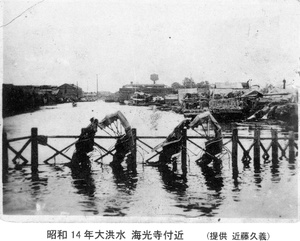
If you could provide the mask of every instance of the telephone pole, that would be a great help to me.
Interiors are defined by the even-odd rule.
[[[99,96],[98,95],[98,74],[96,75],[97,77],[97,81],[96,79],[97,83],[96,81],[97,91],[97,95],[96,95],[98,100]]]

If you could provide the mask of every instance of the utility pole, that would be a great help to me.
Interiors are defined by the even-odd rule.
[[[79,97],[78,88],[78,80],[77,82],[77,101]]]
[[[97,86],[97,95],[96,95],[98,100],[99,96],[98,95],[98,73],[97,75],[97,84],[96,82]]]

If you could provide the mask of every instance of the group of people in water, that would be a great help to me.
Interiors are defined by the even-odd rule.
[[[126,119],[122,113],[117,112],[117,113],[107,116],[100,122],[94,118],[90,118],[90,123],[87,127],[82,129],[81,133],[75,145],[76,149],[73,155],[71,164],[75,169],[79,169],[83,167],[90,167],[90,154],[94,149],[95,144],[94,140],[98,127],[102,130],[112,124],[117,120],[121,119],[125,132],[122,136],[118,131],[118,135],[116,135],[115,152],[113,155],[113,159],[110,165],[113,167],[120,166],[123,161],[126,161],[128,167],[136,167],[135,155],[132,131],[130,126]],[[173,155],[181,151],[182,145],[183,129],[195,128],[200,125],[204,128],[203,124],[207,124],[208,128],[208,122],[211,122],[214,132],[214,136],[207,136],[207,141],[205,142],[204,155],[198,160],[202,163],[206,165],[216,158],[213,158],[222,151],[222,145],[221,128],[218,123],[208,111],[200,114],[191,121],[186,119],[179,124],[167,138],[164,142],[160,144],[153,149],[155,151],[162,148],[160,152],[160,156],[158,161],[154,163],[147,163],[150,165],[165,165],[173,161]]]
[[[72,160],[72,167],[76,169],[84,168],[86,167],[90,167],[89,154],[91,152],[94,150],[94,144],[95,146],[94,138],[97,131],[98,127],[102,129],[104,127],[99,123],[98,119],[90,118],[90,123],[87,127],[82,129],[81,133],[75,145],[76,149],[73,155]],[[113,160],[111,163],[112,166],[120,165],[126,156],[127,159],[132,158],[126,154],[130,153],[130,135],[126,134],[126,135],[119,136],[116,141],[115,148],[116,152],[115,152]]]

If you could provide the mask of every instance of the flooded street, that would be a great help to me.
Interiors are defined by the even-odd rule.
[[[188,149],[187,178],[183,179],[168,169],[148,166],[144,164],[145,160],[154,154],[145,146],[138,142],[137,174],[128,173],[125,169],[116,171],[109,166],[112,157],[108,156],[101,162],[92,161],[92,173],[85,178],[79,179],[72,175],[70,168],[64,165],[68,160],[60,155],[46,164],[42,162],[54,153],[49,147],[39,145],[39,171],[37,177],[32,177],[29,165],[20,170],[13,169],[12,159],[14,155],[10,152],[9,172],[7,180],[3,188],[3,213],[9,215],[87,215],[129,217],[144,217],[155,218],[166,217],[170,221],[180,218],[201,222],[211,218],[260,219],[277,220],[296,219],[298,215],[298,186],[297,163],[283,158],[275,165],[262,159],[260,171],[255,171],[252,162],[247,166],[240,161],[241,156],[238,163],[239,173],[238,178],[233,178],[230,153],[231,149],[231,142],[226,146],[230,150],[223,155],[221,168],[216,169],[210,166],[204,169],[197,165],[195,161],[201,154],[200,150],[189,144]],[[183,116],[170,112],[157,111],[149,107],[137,107],[99,101],[97,102],[79,102],[77,107],[73,108],[70,103],[53,106],[47,106],[38,111],[10,117],[4,119],[4,129],[7,133],[9,139],[19,137],[30,136],[31,127],[37,127],[39,135],[51,136],[56,135],[79,135],[81,128],[88,126],[91,116],[100,120],[106,115],[119,110],[125,115],[132,127],[137,129],[137,136],[167,136],[179,122],[183,120]],[[74,142],[75,139],[49,139],[48,142],[59,150]],[[241,125],[239,131],[239,135],[246,136],[253,135],[253,127],[245,125]],[[113,148],[114,140],[97,139],[98,143],[109,149]],[[163,139],[143,140],[153,147],[163,141]],[[26,141],[22,140],[11,144],[19,151]],[[74,145],[63,153],[71,158],[74,150]],[[262,135],[270,136],[270,126],[266,126],[266,130],[262,130]],[[30,145],[24,152],[24,157],[30,160]],[[99,149],[93,156],[94,160],[101,155]],[[97,135],[105,135],[104,131],[98,130]],[[204,140],[197,140],[200,145],[204,146]],[[266,140],[266,145],[271,142]],[[279,130],[279,126],[273,126]],[[232,133],[228,130],[226,134]]]

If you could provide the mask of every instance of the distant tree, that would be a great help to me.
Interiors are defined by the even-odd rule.
[[[180,83],[176,82],[172,83],[171,87],[174,89],[179,89],[183,87]]]
[[[196,85],[193,79],[191,78],[184,77],[186,78],[183,80],[183,86],[186,88],[195,88],[196,86]]]
[[[201,82],[196,84],[196,87],[199,88],[208,88],[209,86],[209,82],[207,81],[201,81]]]

